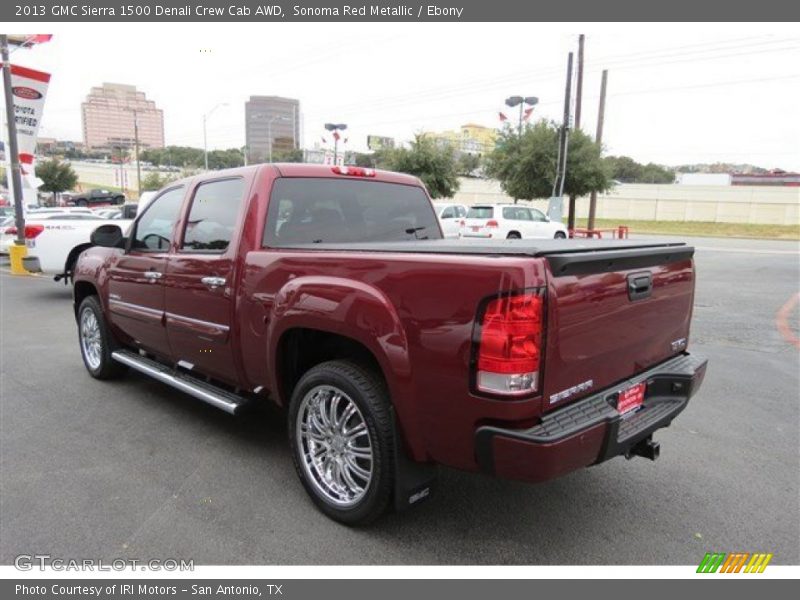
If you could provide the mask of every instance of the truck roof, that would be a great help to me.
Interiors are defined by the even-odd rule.
[[[194,176],[185,178],[173,183],[186,183],[197,178],[198,180],[215,179],[220,177],[250,174],[256,171],[274,168],[281,177],[307,177],[316,178],[329,177],[334,178],[339,177],[351,179],[363,179],[367,181],[378,181],[382,182],[418,186],[423,185],[417,177],[405,174],[375,169],[361,169],[372,173],[367,177],[359,177],[336,172],[335,169],[340,169],[329,165],[298,163],[264,163],[250,166],[211,171]],[[348,167],[339,168],[343,170]],[[352,168],[359,169],[358,167],[349,167]]]

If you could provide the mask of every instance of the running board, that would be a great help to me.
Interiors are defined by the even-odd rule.
[[[158,362],[127,350],[118,350],[111,353],[113,359],[153,378],[188,394],[226,412],[233,415],[237,414],[249,401],[245,398],[184,373],[178,372]]]

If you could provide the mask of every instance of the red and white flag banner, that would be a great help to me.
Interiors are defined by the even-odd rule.
[[[508,118],[503,112],[499,112],[498,115],[499,115],[499,119],[502,123],[503,122],[508,120]]]
[[[11,79],[19,158],[23,176],[33,175],[33,165],[35,154],[37,138],[50,78],[50,74],[18,65],[11,64]]]

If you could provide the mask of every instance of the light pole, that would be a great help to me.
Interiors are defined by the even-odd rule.
[[[339,131],[343,131],[347,129],[347,124],[340,123],[338,124],[330,123],[326,123],[324,126],[326,130],[331,131],[334,139],[334,165],[338,165],[338,151]]]
[[[538,97],[531,96],[527,97],[517,96],[511,96],[505,100],[505,104],[511,108],[519,105],[519,118],[518,133],[521,138],[522,133],[523,113],[524,105],[535,106],[538,102]]]
[[[126,108],[126,110],[133,113],[134,125],[135,156],[137,173],[137,194],[141,195],[141,174],[139,154],[138,118],[138,114],[136,108]]]
[[[204,160],[205,170],[208,170],[208,161],[207,138],[207,129],[206,125],[208,119],[214,111],[218,108],[222,106],[228,106],[228,103],[219,103],[213,107],[213,108],[203,115],[203,127],[204,149]]]

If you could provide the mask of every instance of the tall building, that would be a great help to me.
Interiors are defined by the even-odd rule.
[[[265,162],[269,160],[270,150],[273,154],[282,152],[299,149],[300,115],[299,100],[274,96],[252,96],[245,104],[245,122],[246,144],[249,163]]]
[[[164,148],[164,135],[163,110],[156,108],[153,100],[147,100],[144,92],[138,91],[131,85],[108,83],[103,83],[102,86],[92,88],[82,105],[82,113],[84,144],[88,149],[99,148],[133,147],[135,142],[135,118],[138,123],[138,135],[140,148]]]

